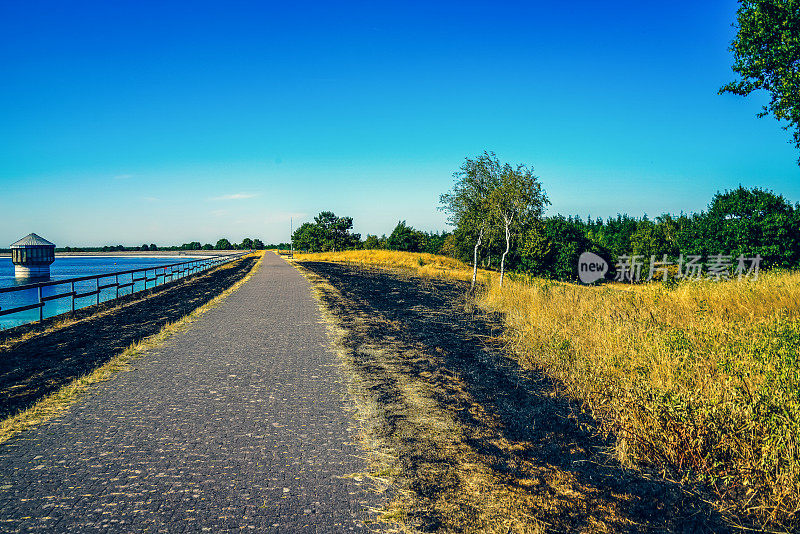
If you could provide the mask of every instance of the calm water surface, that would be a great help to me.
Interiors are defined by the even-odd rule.
[[[187,256],[176,257],[153,257],[75,256],[73,257],[57,257],[51,268],[50,280],[60,280],[91,275],[110,273],[142,268],[162,266],[192,260]],[[38,299],[37,291],[33,289],[0,294],[0,309],[4,309],[36,303]],[[39,281],[43,279],[16,279],[14,273],[14,268],[10,257],[2,257],[0,261],[0,288],[17,286]],[[0,317],[0,330],[36,320],[38,320],[39,310],[35,309]],[[44,309],[44,316],[49,317],[71,310],[71,298],[64,298],[46,302]],[[71,291],[70,283],[43,288],[43,296]],[[96,295],[76,299],[76,309],[96,303]],[[75,292],[84,292],[93,290],[95,285],[94,281],[76,283]],[[116,297],[116,288],[101,290],[100,302]],[[130,282],[131,275],[121,275],[119,283]],[[137,291],[144,289],[143,282],[137,282],[133,288]],[[120,295],[131,294],[131,288],[120,289]],[[114,276],[108,279],[101,279],[101,284],[114,282]],[[153,282],[149,282],[147,287],[153,287]],[[152,273],[148,273],[148,277],[152,277]]]

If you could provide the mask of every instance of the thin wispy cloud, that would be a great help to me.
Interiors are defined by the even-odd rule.
[[[113,177],[114,180],[125,180],[129,179],[133,177],[133,174],[121,174]]]
[[[160,198],[151,196],[144,196],[146,197],[142,197],[142,199],[148,202],[157,202],[161,200]]]
[[[297,221],[302,221],[308,217],[308,213],[298,212],[270,212],[263,221],[268,224],[275,223],[287,223],[292,220]]]
[[[233,194],[229,194],[216,197],[212,197],[211,200],[240,200],[253,198],[259,195],[255,193],[235,193]]]

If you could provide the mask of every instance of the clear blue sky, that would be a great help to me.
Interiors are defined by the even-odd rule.
[[[34,230],[60,245],[172,243],[258,237],[268,242],[287,239],[290,215],[298,223],[323,210],[353,216],[361,233],[389,233],[399,219],[427,231],[447,228],[437,203],[463,159],[492,149],[501,160],[533,166],[553,203],[548,212],[608,217],[622,211],[636,216],[704,210],[714,192],[741,185],[766,187],[800,202],[800,168],[788,134],[773,118],[755,118],[766,97],[717,96],[716,90],[733,77],[729,47],[737,3],[731,0],[651,2],[363,2],[359,3],[263,2],[25,2],[0,2],[0,189],[2,201],[1,247]]]

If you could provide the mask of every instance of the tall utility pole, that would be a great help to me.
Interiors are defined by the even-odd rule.
[[[290,217],[290,258],[294,259],[293,258],[293,219],[294,218]]]

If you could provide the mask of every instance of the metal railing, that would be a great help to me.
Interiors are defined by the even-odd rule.
[[[0,308],[0,316],[24,312],[38,308],[38,321],[45,319],[44,307],[48,302],[71,297],[70,307],[47,316],[48,318],[71,312],[90,305],[109,301],[120,297],[149,289],[239,259],[251,252],[244,252],[222,256],[212,256],[171,264],[93,275],[0,288],[0,294],[36,290],[35,302],[5,309]],[[84,299],[92,296],[96,297],[91,302],[76,306],[76,299]],[[70,290],[65,292],[56,292],[56,286],[69,285]],[[37,320],[34,318],[18,324],[26,324]],[[102,292],[107,292],[107,298],[101,299]],[[141,283],[137,289],[137,282]]]

